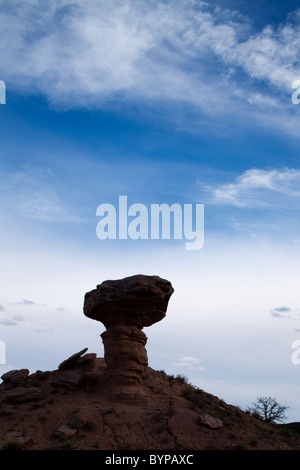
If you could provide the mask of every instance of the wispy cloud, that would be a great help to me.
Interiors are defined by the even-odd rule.
[[[0,319],[0,324],[3,326],[15,326],[19,323],[25,321],[24,317],[21,315],[14,315],[10,318],[6,318]]]
[[[204,189],[210,194],[211,198],[210,202],[214,203],[234,206],[243,208],[248,207],[254,208],[257,207],[279,207],[286,206],[289,201],[295,203],[296,199],[299,204],[300,196],[300,170],[296,169],[278,169],[266,170],[253,168],[248,170],[237,177],[233,182],[215,186],[208,186]]]
[[[12,305],[16,305],[31,306],[41,306],[45,307],[47,305],[43,304],[39,304],[31,300],[27,299],[22,299],[24,300],[12,303]]]
[[[300,313],[299,309],[295,309],[285,306],[280,306],[282,307],[278,307],[271,309],[271,316],[274,317],[284,319],[295,319],[299,320],[300,318]]]
[[[292,311],[290,307],[289,307],[281,306],[283,307],[278,307],[274,308],[271,310],[271,314],[273,317],[284,318],[290,318],[290,315]]]
[[[51,182],[51,172],[46,169],[26,167],[20,171],[12,172],[1,172],[0,195],[5,207],[11,212],[16,212],[22,217],[42,222],[58,223],[65,222],[78,223],[86,221],[74,212],[74,208],[68,209],[68,205],[63,201],[57,190]]]
[[[15,303],[15,305],[38,305],[35,302],[27,299],[22,299],[24,300]]]
[[[75,1],[57,0],[46,3],[17,1],[0,9],[0,48],[3,77],[11,86],[32,93],[43,93],[56,106],[74,107],[81,106],[101,107],[108,104],[132,100],[160,104],[164,101],[186,104],[208,116],[229,114],[252,113],[251,108],[261,111],[262,105],[273,121],[277,119],[283,124],[286,116],[274,116],[274,107],[283,107],[288,114],[293,107],[290,102],[291,82],[300,76],[299,51],[299,40],[300,26],[299,15],[295,15],[294,21],[277,26],[268,26],[258,32],[252,30],[250,21],[239,13],[220,7],[215,8],[207,3],[184,0],[137,2],[133,0],[113,0],[109,2],[98,0]]]
[[[184,367],[190,369],[195,369],[203,371],[207,370],[206,368],[201,365],[201,361],[198,358],[190,356],[182,356],[176,360],[174,364],[176,368],[177,367]]]

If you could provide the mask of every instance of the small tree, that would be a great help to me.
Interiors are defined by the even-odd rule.
[[[287,406],[281,405],[277,402],[275,398],[269,397],[259,397],[255,403],[253,403],[253,407],[248,410],[253,413],[257,413],[264,421],[268,423],[272,423],[277,421],[281,422],[286,419],[285,411],[289,408]]]

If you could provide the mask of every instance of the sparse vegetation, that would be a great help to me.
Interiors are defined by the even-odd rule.
[[[185,388],[182,392],[182,396],[188,400],[191,404],[191,408],[195,409],[203,407],[208,404],[208,401],[206,397],[204,392],[200,389]]]
[[[5,442],[2,447],[2,450],[14,451],[17,450],[22,450],[23,447],[21,443],[20,443],[15,440],[12,439]]]
[[[80,417],[79,413],[80,409],[79,408],[74,410],[73,410],[71,414],[67,423],[67,426],[72,429],[80,430],[85,431],[91,431],[95,429],[96,428],[96,424],[95,423],[88,420],[85,420]]]
[[[252,415],[256,414],[267,423],[281,422],[286,419],[285,413],[288,408],[287,406],[281,405],[277,402],[275,398],[271,397],[258,397],[257,400],[249,410],[252,414]]]
[[[246,450],[247,448],[246,444],[242,441],[238,441],[236,444],[236,446],[235,446],[237,450]]]
[[[0,448],[4,450],[34,449],[38,448],[58,450],[69,449],[102,449],[108,448],[129,449],[137,448],[152,449],[187,449],[193,446],[202,449],[225,450],[300,449],[300,436],[285,424],[268,423],[255,411],[244,411],[189,383],[184,375],[172,376],[147,368],[147,381],[143,386],[148,387],[147,406],[131,403],[129,407],[125,402],[112,401],[100,392],[87,394],[84,388],[77,391],[69,390],[67,397],[63,390],[55,390],[43,380],[43,394],[41,399],[28,403],[10,403],[4,400],[0,401],[1,433],[1,441]],[[64,434],[59,428],[63,425],[69,427]],[[219,428],[217,420],[222,421]]]
[[[185,376],[181,374],[177,374],[179,375],[176,375],[176,378],[179,382],[188,384],[189,382],[188,383],[188,378]]]

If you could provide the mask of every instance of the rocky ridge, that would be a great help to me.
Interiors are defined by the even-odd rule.
[[[17,449],[40,450],[143,450],[292,450],[300,448],[300,435],[275,424],[267,424],[261,420],[188,383],[184,376],[172,376],[147,366],[143,378],[143,383],[138,385],[143,388],[143,400],[134,400],[132,395],[115,398],[109,394],[104,386],[106,366],[104,358],[97,358],[95,354],[87,354],[85,348],[62,362],[55,371],[37,371],[31,375],[27,369],[11,371],[1,377],[3,381],[0,385],[0,448],[11,450]]]
[[[273,424],[267,424],[259,419],[190,384],[183,376],[175,377],[149,367],[146,347],[147,337],[142,330],[165,317],[169,300],[174,291],[170,282],[157,276],[136,275],[119,280],[104,282],[85,295],[84,314],[91,319],[102,322],[107,329],[101,336],[104,346],[104,358],[97,358],[96,354],[87,352],[89,348],[84,348],[62,361],[54,371],[37,371],[31,374],[28,369],[12,370],[2,375],[0,387],[0,448],[8,450],[22,449],[43,450],[65,449],[100,450],[192,450],[219,449],[225,450],[242,449],[300,449],[300,434]]]

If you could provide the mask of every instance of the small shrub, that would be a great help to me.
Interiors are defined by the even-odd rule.
[[[240,441],[236,443],[236,449],[239,450],[246,450],[247,447],[245,443],[241,441]]]
[[[205,395],[203,391],[200,389],[193,389],[187,388],[182,391],[182,396],[188,400],[191,404],[192,409],[196,409],[199,407],[203,407],[207,404],[207,400]]]
[[[176,378],[179,382],[188,384],[188,378],[185,376],[181,374],[177,374],[179,375],[176,375]]]
[[[22,450],[22,444],[14,440],[9,440],[4,443],[2,447],[2,450],[10,450],[8,451]]]
[[[81,427],[82,423],[82,421],[80,417],[78,415],[76,410],[74,411],[73,411],[67,423],[67,426],[72,429],[77,429],[77,430]]]
[[[249,443],[251,446],[255,447],[257,444],[258,443],[256,439],[251,439]]]
[[[88,421],[83,421],[81,424],[81,429],[85,431],[91,431],[95,429],[96,428],[96,424],[93,422],[86,420]]]

